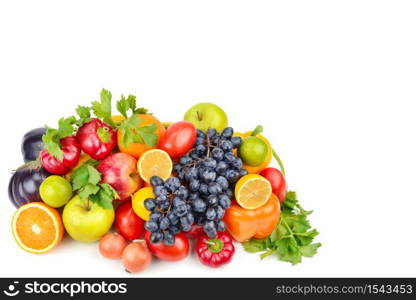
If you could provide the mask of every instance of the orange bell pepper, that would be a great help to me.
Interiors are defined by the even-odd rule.
[[[259,208],[252,210],[248,210],[241,207],[235,202],[233,202],[232,206],[227,210],[223,220],[225,223],[228,231],[236,241],[243,242],[253,237],[257,239],[261,239],[270,235],[278,224],[280,215],[280,203],[276,195],[272,194],[268,202]]]

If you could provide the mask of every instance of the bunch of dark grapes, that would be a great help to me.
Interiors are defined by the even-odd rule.
[[[220,134],[214,129],[209,129],[206,133],[200,130],[197,131],[197,138],[193,149],[186,155],[181,157],[178,163],[174,165],[174,170],[181,181],[186,183],[190,192],[189,198],[195,222],[199,225],[203,226],[204,231],[209,237],[214,238],[218,231],[225,231],[225,225],[222,220],[226,209],[230,207],[234,186],[239,178],[247,174],[247,171],[243,169],[243,163],[241,159],[235,156],[232,150],[240,146],[242,142],[241,137],[233,137],[233,128],[227,127]]]
[[[163,242],[164,244],[169,246],[175,244],[175,235],[182,231],[186,232],[190,231],[194,222],[194,217],[190,203],[188,189],[181,184],[180,180],[176,177],[171,177],[164,182],[160,177],[154,176],[149,180],[156,198],[150,198],[145,200],[144,205],[147,210],[151,211],[150,218],[145,224],[145,229],[151,233],[150,238],[151,243],[156,244]]]

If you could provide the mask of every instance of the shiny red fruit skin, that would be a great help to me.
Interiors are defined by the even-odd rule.
[[[97,160],[101,160],[108,156],[113,150],[117,144],[117,135],[116,131],[112,129],[112,127],[102,121],[98,119],[93,119],[86,123],[78,130],[77,135],[77,139],[81,149],[93,159]],[[108,141],[102,141],[98,134],[98,130],[101,128],[106,130],[108,135]]]
[[[285,199],[287,191],[287,184],[285,178],[281,172],[278,169],[274,168],[267,168],[260,172],[260,175],[264,177],[270,182],[272,187],[272,191],[279,199],[280,203],[283,203]]]
[[[145,232],[144,225],[144,221],[136,215],[132,207],[131,201],[127,201],[118,206],[115,213],[115,225],[118,233],[126,239],[132,241],[137,239],[142,238]]]
[[[197,133],[196,128],[192,123],[185,121],[181,121],[171,125],[166,131],[165,135],[161,139],[159,142],[159,148],[165,151],[169,154],[172,159],[177,159],[186,154],[194,145],[196,138]]]
[[[62,162],[53,156],[45,149],[41,151],[40,155],[43,168],[50,173],[58,175],[63,175],[69,172],[71,168],[75,167],[78,163],[80,156],[81,150],[78,144],[75,136],[69,136],[60,140],[61,149],[64,155]]]
[[[184,233],[180,233],[175,236],[175,244],[171,246],[167,246],[162,242],[155,245],[150,242],[150,232],[146,232],[145,236],[145,240],[147,244],[150,251],[157,257],[162,260],[174,262],[182,260],[186,258],[189,254],[190,247],[189,242]]]

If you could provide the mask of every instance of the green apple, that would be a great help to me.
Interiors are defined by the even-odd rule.
[[[238,156],[242,159],[244,163],[250,166],[258,166],[262,164],[266,160],[268,152],[268,146],[264,141],[257,137],[253,136],[245,137],[238,149]]]
[[[87,199],[82,199],[78,196],[75,196],[68,202],[64,208],[62,216],[64,226],[69,235],[75,240],[88,243],[97,241],[105,234],[109,231],[113,223],[115,214],[113,209],[106,209]]]
[[[213,128],[220,132],[228,125],[228,118],[225,112],[218,106],[214,104],[210,103],[200,103],[193,106],[185,113],[184,120],[188,121],[192,123],[199,129],[205,132],[210,128]]]

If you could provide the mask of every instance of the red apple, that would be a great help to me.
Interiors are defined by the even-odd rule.
[[[260,175],[264,177],[270,182],[272,187],[272,191],[279,199],[280,203],[284,202],[287,190],[287,186],[285,178],[281,172],[278,169],[274,168],[267,168],[260,172]]]
[[[108,156],[100,162],[97,168],[102,174],[102,182],[111,185],[115,189],[119,196],[121,201],[128,200],[142,185],[142,181],[139,176],[137,172],[137,163],[136,159],[132,156],[128,154],[124,153],[115,153]]]

